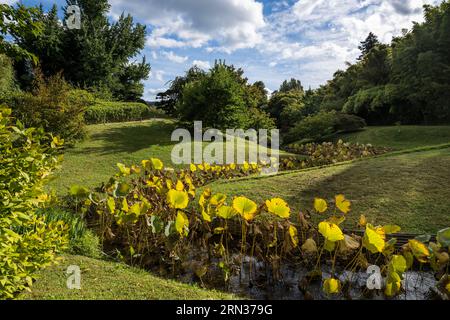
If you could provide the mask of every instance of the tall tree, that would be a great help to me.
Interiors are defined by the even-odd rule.
[[[361,54],[358,60],[362,60],[366,54],[367,54],[375,47],[380,44],[380,43],[377,36],[374,33],[370,32],[366,39],[363,41],[361,43],[358,47],[358,48],[361,52]]]
[[[292,78],[289,81],[287,80],[284,81],[281,85],[278,91],[279,92],[283,92],[285,93],[291,91],[298,91],[303,93],[304,90],[300,80],[299,80]]]
[[[42,35],[34,37],[15,36],[16,40],[21,47],[34,53],[41,61],[41,68],[45,75],[53,74],[58,71],[62,71],[66,79],[74,85],[82,87],[100,87],[108,89],[116,99],[125,100],[137,100],[143,93],[143,86],[141,82],[149,76],[150,66],[146,61],[144,56],[140,62],[133,61],[144,47],[145,43],[146,27],[138,23],[135,24],[132,16],[123,14],[114,22],[110,22],[108,18],[110,7],[107,0],[67,0],[66,8],[70,5],[78,5],[81,10],[81,29],[69,29],[59,23],[57,16],[57,8],[53,7],[48,13],[44,13],[41,7],[39,20],[45,25]]]

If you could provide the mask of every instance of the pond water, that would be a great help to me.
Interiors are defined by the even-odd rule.
[[[226,291],[253,299],[264,300],[322,300],[326,299],[341,300],[359,300],[363,299],[380,300],[386,299],[382,291],[372,290],[367,289],[367,281],[370,274],[363,272],[354,272],[346,271],[338,272],[340,281],[347,289],[338,295],[328,296],[323,292],[321,279],[306,281],[307,276],[312,269],[299,265],[285,264],[280,270],[276,280],[268,267],[263,263],[248,257],[242,262],[242,267],[231,275],[228,286],[224,286],[222,270],[215,268],[208,270],[208,276],[203,279],[204,283],[209,287]],[[438,298],[435,292],[437,281],[431,272],[417,271],[407,271],[404,276],[403,285],[404,291],[393,300],[430,300]],[[322,266],[322,279],[331,278],[331,268],[327,266]],[[184,276],[184,280],[193,280],[193,273]]]

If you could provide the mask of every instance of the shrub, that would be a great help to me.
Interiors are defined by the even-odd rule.
[[[68,253],[75,254],[86,256],[93,258],[99,258],[101,255],[100,243],[98,237],[88,229],[83,218],[78,214],[58,208],[48,208],[50,209],[40,210],[39,214],[45,217],[45,221],[48,223],[59,221],[64,222],[68,227],[69,244]]]
[[[347,132],[359,130],[365,127],[366,123],[363,119],[356,116],[339,113],[335,111],[327,112],[323,111],[307,117],[301,121],[293,128],[289,132],[285,138],[285,143],[288,143],[296,141],[316,141],[342,131]]]
[[[48,197],[43,190],[43,184],[45,180],[54,170],[58,162],[55,152],[60,145],[59,139],[45,135],[42,130],[32,128],[26,129],[19,123],[14,127],[11,122],[11,109],[0,108],[0,226],[0,298],[12,298],[21,291],[30,287],[33,281],[35,272],[53,263],[56,258],[56,254],[67,246],[67,226],[60,221],[46,223],[44,217],[37,215],[37,208],[44,206],[47,201]]]
[[[88,108],[85,114],[85,119],[87,123],[91,124],[104,123],[117,122],[136,121],[153,118],[154,117],[164,117],[164,113],[154,107],[150,107],[143,103],[129,102],[110,102],[99,100],[97,100],[95,104]]]
[[[0,54],[0,102],[4,101],[4,100],[15,88],[14,70],[12,64],[11,59],[4,55]]]
[[[301,145],[297,144],[291,144],[285,149],[291,153],[295,153],[305,157],[306,158],[293,158],[283,159],[280,165],[280,169],[284,170],[301,169],[326,165],[368,157],[379,155],[386,153],[389,149],[385,148],[375,147],[369,144],[349,143],[344,143],[341,139],[336,143],[328,142],[324,142],[320,144],[316,143],[310,143]]]
[[[44,80],[42,76],[37,77],[35,89],[33,93],[18,93],[13,96],[11,100],[11,104],[13,111],[13,115],[23,123],[26,127],[42,127],[47,132],[57,135],[69,143],[71,143],[78,139],[82,138],[84,134],[84,119],[83,114],[86,108],[89,104],[89,94],[80,90],[73,91],[72,87],[63,79],[61,75],[56,75]]]

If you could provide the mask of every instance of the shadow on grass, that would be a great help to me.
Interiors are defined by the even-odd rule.
[[[321,197],[331,201],[338,194],[343,194],[352,201],[353,209],[349,216],[349,226],[354,226],[361,213],[366,215],[374,224],[382,224],[395,223],[412,232],[429,232],[434,233],[441,228],[450,227],[450,190],[447,185],[450,180],[450,149],[446,149],[427,154],[418,154],[417,157],[402,156],[379,160],[372,160],[354,163],[345,169],[336,172],[324,178],[313,178],[303,187],[286,197],[287,203],[294,203],[303,208],[307,201],[316,197]]]
[[[174,124],[162,121],[155,121],[151,122],[137,123],[132,126],[112,126],[100,132],[92,134],[89,139],[92,141],[100,142],[99,146],[91,146],[72,150],[72,154],[91,154],[104,155],[116,153],[132,153],[149,147],[153,145],[163,146],[172,145],[178,142],[171,142],[171,133],[176,128]]]

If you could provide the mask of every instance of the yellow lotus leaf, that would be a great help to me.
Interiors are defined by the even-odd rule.
[[[227,220],[233,218],[237,213],[232,207],[228,206],[221,206],[217,211],[217,216]]]
[[[213,195],[210,200],[210,205],[218,207],[219,206],[223,205],[223,204],[225,201],[227,196],[224,194],[218,193],[214,195]]]
[[[169,204],[172,208],[179,209],[183,209],[187,207],[188,206],[189,198],[187,192],[183,191],[180,191],[172,189],[168,192],[167,196],[167,200]]]
[[[367,220],[365,216],[366,215],[361,215],[359,219],[359,224],[361,227],[365,227],[367,224]]]
[[[289,228],[289,234],[292,242],[295,248],[296,247],[297,247],[299,242],[298,235],[298,231],[296,227],[292,225],[290,225]]]
[[[241,196],[242,197],[236,197],[233,201],[233,207],[246,221],[250,221],[254,219],[254,216],[257,210],[257,206],[255,202],[245,197]]]
[[[421,242],[417,240],[413,239],[408,241],[409,247],[410,247],[413,254],[419,262],[425,263],[428,262],[428,258],[430,257],[430,252],[426,245]]]
[[[206,200],[210,198],[211,194],[211,190],[208,188],[206,189],[205,189],[199,199],[199,205],[203,208],[204,208],[206,204]]]
[[[122,175],[127,176],[131,174],[131,168],[126,167],[125,165],[121,163],[117,163],[117,167],[118,167]]]
[[[156,158],[152,158],[150,159],[153,169],[158,170],[162,170],[163,168],[163,163],[160,159]]]
[[[285,218],[286,219],[290,217],[290,209],[286,202],[283,199],[279,198],[274,198],[270,200],[266,200],[266,205],[269,212],[281,218]]]
[[[388,275],[386,283],[385,294],[386,296],[391,297],[395,296],[400,290],[401,288],[401,279],[398,273],[394,272],[390,272]]]
[[[325,221],[320,223],[319,224],[319,231],[326,240],[332,242],[336,242],[344,239],[344,236],[341,230],[338,225]]]
[[[387,226],[383,226],[383,230],[385,234],[393,234],[397,233],[401,231],[401,227],[396,225],[385,225]]]
[[[178,179],[175,189],[178,191],[183,191],[184,189],[184,184],[179,180]]]
[[[183,236],[187,236],[189,232],[189,220],[185,213],[178,211],[175,223],[175,228],[180,235]]]
[[[192,163],[190,165],[190,170],[191,172],[195,172],[197,169],[196,165]]]
[[[125,197],[122,201],[122,211],[127,212],[129,211],[128,203],[126,198]]]
[[[107,202],[107,206],[109,210],[110,213],[113,214],[115,213],[115,201],[113,197],[108,197]]]
[[[202,217],[205,221],[210,222],[212,221],[212,219],[210,215],[203,209],[202,210]]]
[[[366,227],[365,233],[363,239],[363,246],[368,249],[371,253],[381,253],[385,247],[385,236],[384,232],[380,229],[374,229],[369,223]]]
[[[338,279],[330,278],[328,279],[326,279],[323,284],[323,291],[327,294],[329,295],[334,294],[338,294],[340,291],[340,286],[341,288],[340,282]]]
[[[315,253],[318,251],[317,246],[317,245],[314,239],[310,238],[305,241],[305,243],[301,246],[301,250],[304,252],[309,253]]]
[[[327,209],[328,208],[327,204],[325,200],[320,198],[315,198],[314,203],[314,207],[316,211],[320,213],[324,213]]]
[[[407,262],[405,258],[403,256],[399,255],[393,255],[389,265],[390,270],[397,273],[402,274],[407,270]]]
[[[345,214],[347,214],[351,209],[350,210],[351,205],[350,201],[346,200],[345,196],[343,195],[337,195],[335,198],[335,203],[337,208]]]

